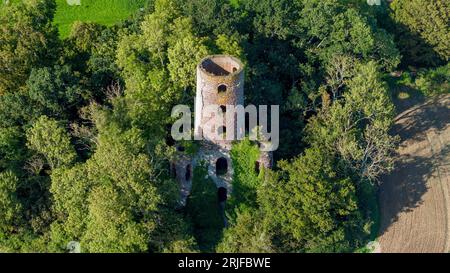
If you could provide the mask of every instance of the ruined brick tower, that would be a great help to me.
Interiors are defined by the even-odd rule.
[[[225,149],[230,149],[231,142],[226,140],[219,140],[213,136],[216,132],[220,134],[232,131],[236,132],[237,125],[235,118],[231,128],[227,128],[225,117],[222,123],[216,128],[206,128],[207,123],[216,124],[219,115],[226,116],[226,105],[244,105],[244,67],[240,60],[234,57],[225,55],[214,55],[204,58],[197,67],[197,88],[195,104],[195,132],[196,136],[202,135],[205,140],[215,144]],[[206,112],[207,106],[216,105],[221,106],[216,116]]]
[[[201,135],[203,138],[202,147],[199,153],[199,158],[208,162],[208,174],[216,184],[218,188],[222,187],[230,191],[233,172],[232,165],[229,152],[231,148],[231,141],[224,139],[218,139],[217,135],[227,134],[234,130],[236,135],[237,125],[236,116],[232,121],[227,123],[226,118],[226,105],[244,105],[244,67],[241,61],[234,57],[226,55],[213,55],[205,58],[197,65],[197,88],[195,104],[195,129],[194,133],[197,137]],[[208,106],[218,105],[217,113],[212,114],[207,111]],[[222,123],[216,123],[220,114],[223,118]],[[207,124],[215,124],[218,126],[208,127]]]
[[[218,189],[219,196],[224,195],[231,192],[231,185],[233,174],[233,170],[230,155],[232,141],[216,137],[219,135],[227,134],[233,131],[236,138],[237,132],[237,119],[236,115],[227,122],[226,115],[226,106],[229,105],[235,106],[240,105],[244,106],[244,66],[240,60],[234,57],[227,55],[212,55],[201,60],[197,67],[197,86],[195,102],[195,121],[194,134],[197,139],[201,138],[200,147],[196,155],[189,156],[182,152],[172,166],[173,172],[181,186],[183,204],[185,202],[190,192],[192,184],[192,172],[193,168],[202,161],[206,163],[208,168],[208,175],[215,183]],[[262,153],[255,167],[259,169],[259,165],[267,168],[271,168],[271,153]],[[214,126],[208,128],[208,124]]]

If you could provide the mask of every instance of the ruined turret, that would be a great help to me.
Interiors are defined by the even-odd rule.
[[[212,55],[201,60],[197,66],[197,85],[195,103],[195,118],[194,131],[195,139],[200,140],[198,152],[190,158],[182,153],[172,168],[181,185],[184,202],[190,192],[193,167],[201,162],[205,162],[208,168],[208,175],[215,183],[222,199],[232,191],[231,185],[233,174],[232,162],[230,156],[232,141],[223,135],[233,132],[235,137],[238,133],[238,121],[234,111],[229,111],[229,115],[234,118],[227,117],[227,106],[244,106],[244,65],[239,59],[228,55]],[[259,170],[260,167],[271,168],[271,153],[263,152],[254,169]],[[246,128],[239,128],[240,131]]]
[[[237,126],[235,118],[231,125],[224,118],[221,122],[217,122],[220,115],[226,116],[226,106],[229,105],[235,106],[244,104],[244,68],[242,62],[238,59],[234,57],[226,55],[213,55],[205,58],[197,65],[197,88],[195,104],[195,135],[222,147],[226,149],[231,149],[231,141],[222,140],[213,137],[218,134],[221,135],[232,130],[236,132]],[[214,105],[219,106],[218,113],[213,115],[207,111],[208,107]],[[206,128],[207,124],[216,124],[215,128]]]

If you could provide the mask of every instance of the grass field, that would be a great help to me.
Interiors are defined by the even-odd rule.
[[[57,10],[55,15],[54,22],[58,27],[61,37],[64,38],[68,36],[72,25],[74,21],[93,22],[109,26],[114,24],[121,20],[125,19],[138,10],[146,6],[149,0],[80,0],[81,6],[72,5],[72,6],[67,3],[75,1],[60,0],[56,0],[57,6]],[[21,0],[11,0],[10,3],[18,2]],[[1,0],[0,5],[4,2]]]
[[[56,0],[57,4],[57,9],[54,21],[58,26],[62,38],[67,37],[70,33],[71,24],[75,21],[94,22],[109,26],[121,20],[125,19],[138,10],[144,7],[149,0],[81,0],[81,6],[72,6],[68,5],[66,0]]]

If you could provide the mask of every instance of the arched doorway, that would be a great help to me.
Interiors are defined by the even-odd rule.
[[[255,172],[258,176],[260,172],[260,163],[261,162],[257,161],[255,163]]]
[[[216,161],[216,175],[221,176],[226,174],[228,170],[228,163],[226,158],[222,157]]]
[[[227,86],[224,84],[220,84],[218,87],[218,93],[222,93],[227,91]]]

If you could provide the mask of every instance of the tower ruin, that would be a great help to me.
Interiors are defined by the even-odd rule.
[[[204,58],[197,67],[197,89],[195,103],[195,135],[204,139],[225,149],[231,149],[231,141],[214,139],[215,133],[224,133],[232,131],[236,132],[237,128],[237,123],[235,118],[230,128],[227,128],[225,117],[220,124],[218,119],[219,115],[226,116],[226,106],[230,105],[234,106],[239,105],[244,105],[244,67],[240,60],[234,57],[226,55],[215,55]],[[215,115],[210,115],[206,110],[208,106],[214,106],[219,105],[219,112]],[[212,128],[218,132],[209,131],[205,126],[207,123],[218,124],[217,128]]]
[[[217,134],[225,134],[233,130],[235,137],[238,129],[236,116],[227,123],[226,114],[226,105],[236,106],[240,105],[244,106],[244,65],[240,60],[232,56],[226,55],[211,55],[201,60],[196,69],[197,75],[197,82],[195,102],[195,111],[194,134],[196,139],[202,139],[200,147],[196,155],[191,157],[181,154],[176,163],[172,167],[181,186],[183,203],[185,202],[192,186],[192,171],[194,167],[202,161],[206,163],[208,168],[208,175],[215,183],[218,189],[218,195],[230,193],[232,189],[231,184],[233,176],[232,162],[230,156],[232,141],[225,138],[216,138]],[[271,153],[261,153],[260,159],[255,167],[259,169],[259,165],[271,168]],[[210,107],[215,105],[216,112],[212,114],[206,110]],[[214,127],[208,129],[207,124],[214,124]]]
[[[231,190],[231,184],[233,173],[232,164],[229,152],[231,149],[231,140],[215,138],[216,134],[225,134],[231,131],[237,132],[237,122],[235,117],[231,123],[226,121],[226,105],[244,105],[244,67],[241,61],[234,57],[226,55],[212,55],[201,60],[197,67],[197,87],[195,103],[195,123],[194,134],[198,137],[203,137],[202,147],[199,152],[199,158],[206,161],[208,165],[208,174],[216,184],[218,188],[222,187]],[[210,115],[206,110],[208,106],[219,106],[217,113]],[[209,123],[218,125],[212,128],[207,128],[205,125]],[[218,120],[220,115],[222,115],[222,119]]]

